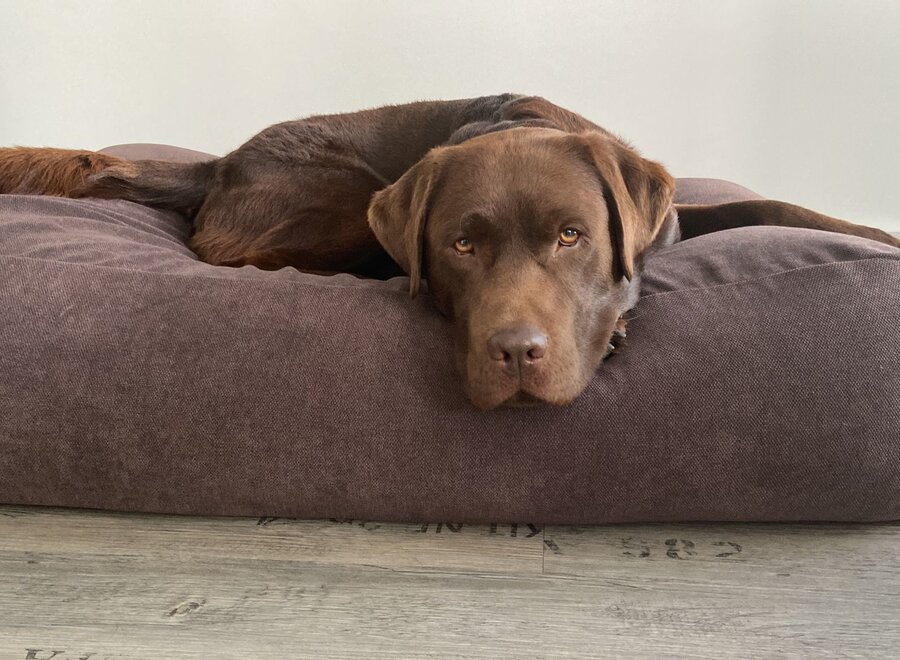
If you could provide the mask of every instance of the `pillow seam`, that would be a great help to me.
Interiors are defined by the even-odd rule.
[[[758,277],[736,280],[708,286],[696,286],[648,294],[640,297],[640,301],[657,297],[693,291],[708,291],[724,287],[762,281],[767,279],[800,271],[809,270],[838,265],[877,261],[900,262],[900,257],[888,255],[879,255],[854,259],[849,259],[795,267]]]

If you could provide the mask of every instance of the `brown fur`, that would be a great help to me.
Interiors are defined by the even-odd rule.
[[[859,235],[900,247],[900,241],[880,230],[862,227],[781,202],[767,200],[710,206],[672,206],[674,180],[660,164],[644,159],[625,142],[586,119],[538,97],[506,94],[473,99],[415,103],[293,121],[269,127],[223,158],[203,163],[183,164],[154,161],[99,161],[85,189],[77,177],[66,185],[49,185],[54,160],[73,166],[67,151],[36,154],[38,176],[20,170],[27,161],[22,151],[0,175],[0,181],[42,181],[39,192],[121,198],[183,213],[193,221],[192,247],[207,263],[273,269],[288,266],[315,272],[345,271],[374,276],[396,275],[398,266],[410,275],[410,292],[415,294],[425,276],[436,304],[455,324],[458,364],[473,403],[483,408],[539,401],[562,404],[578,396],[625,327],[622,316],[637,300],[642,259],[653,248],[678,240],[680,220],[684,237],[740,226],[765,224],[803,227]],[[565,246],[556,238],[568,227],[578,227],[582,239],[574,246]],[[453,247],[460,237],[473,240],[474,253],[462,255]]]
[[[587,384],[617,334],[625,334],[622,316],[637,300],[640,257],[654,244],[674,241],[675,219],[670,210],[675,181],[659,164],[645,160],[606,133],[594,132],[571,134],[546,128],[522,128],[485,134],[459,145],[434,150],[394,184],[376,195],[369,209],[370,223],[390,254],[410,272],[412,291],[418,286],[419,264],[427,264],[429,288],[439,309],[455,323],[458,362],[470,399],[481,408],[539,401],[561,404],[572,400]],[[575,246],[561,246],[557,236],[568,227],[576,227],[582,236]],[[473,253],[462,255],[452,246],[462,236],[472,241]]]
[[[764,225],[768,226],[801,227],[857,236],[900,247],[900,240],[884,231],[824,215],[789,203],[771,200],[750,200],[714,205],[677,205],[682,236],[684,240],[708,233],[733,228]]]
[[[83,197],[89,176],[100,172],[109,167],[128,163],[122,159],[107,155],[90,151],[44,148],[12,147],[14,148],[0,148],[0,193],[19,194],[33,194],[69,197]]]

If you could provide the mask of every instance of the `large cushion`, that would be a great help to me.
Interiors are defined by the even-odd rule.
[[[147,143],[130,143],[106,147],[100,150],[103,153],[131,160],[160,160],[174,162],[202,162],[216,158],[216,156],[208,153],[165,144]]]
[[[427,294],[410,301],[403,277],[386,282],[206,265],[187,249],[188,226],[180,217],[127,202],[0,196],[0,498],[2,502],[181,513],[359,518],[393,520],[510,521],[589,523],[661,520],[886,520],[900,517],[900,251],[868,240],[798,229],[752,228],[728,231],[673,245],[650,260],[626,347],[604,363],[583,395],[570,406],[480,412],[467,403],[452,365],[448,324],[434,311]]]

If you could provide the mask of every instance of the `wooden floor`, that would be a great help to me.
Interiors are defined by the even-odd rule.
[[[382,524],[358,521],[311,522],[287,519],[214,519],[0,506],[0,659],[212,658],[399,657],[774,657],[900,657],[900,525],[667,525],[568,527]]]

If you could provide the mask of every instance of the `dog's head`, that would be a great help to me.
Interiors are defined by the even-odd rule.
[[[531,402],[568,403],[583,390],[606,353],[618,319],[636,303],[641,257],[651,245],[674,241],[677,227],[672,206],[674,181],[661,165],[646,160],[614,138],[600,133],[570,134],[544,128],[517,128],[480,136],[456,146],[435,149],[390,186],[374,196],[369,211],[369,224],[387,251],[410,275],[411,295],[415,295],[425,274],[437,307],[456,325],[457,362],[473,404],[483,408]]]

